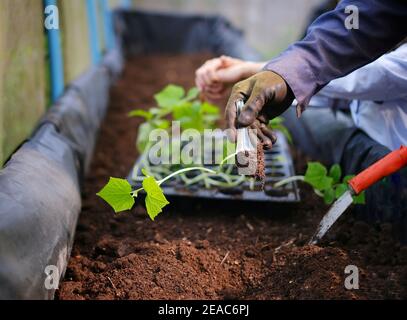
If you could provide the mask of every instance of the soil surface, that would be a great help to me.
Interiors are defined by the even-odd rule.
[[[258,142],[257,145],[256,158],[257,156],[257,166],[256,171],[255,178],[259,180],[263,183],[263,187],[264,187],[265,177],[266,177],[265,172],[265,157],[264,153],[263,144],[260,142]]]
[[[78,223],[73,251],[64,279],[57,294],[57,298],[64,299],[358,299],[407,298],[407,248],[399,245],[391,236],[392,231],[389,225],[369,225],[352,219],[352,210],[348,211],[333,228],[319,247],[306,245],[328,207],[306,186],[301,186],[302,202],[294,207],[231,203],[173,201],[153,223],[142,206],[136,206],[132,211],[116,215],[96,194],[108,180],[109,176],[122,177],[127,176],[137,156],[135,145],[137,129],[142,120],[127,117],[128,111],[140,107],[147,108],[153,105],[153,95],[170,82],[189,88],[193,86],[194,71],[209,55],[181,55],[139,56],[129,60],[123,75],[111,91],[111,105],[101,130],[91,169],[84,185],[82,212]],[[359,271],[359,290],[345,290],[345,267],[349,265],[356,265]],[[293,149],[297,173],[304,173],[306,164],[306,158]]]

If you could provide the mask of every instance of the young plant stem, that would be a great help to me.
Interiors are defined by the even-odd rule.
[[[236,152],[225,157],[220,163],[216,171],[214,170],[203,167],[190,167],[181,169],[172,173],[168,168],[152,167],[151,168],[147,160],[147,156],[148,152],[144,152],[143,156],[134,172],[133,180],[142,182],[146,178],[136,175],[136,171],[137,173],[141,164],[146,171],[157,179],[158,186],[177,175],[181,175],[179,176],[186,186],[194,184],[203,181],[205,188],[210,188],[211,186],[226,187],[234,187],[239,185],[245,181],[246,177],[238,176],[230,174],[234,167],[230,166],[223,172],[222,170],[225,163],[232,158],[236,156]],[[200,170],[202,173],[190,179],[184,173],[194,170]],[[142,187],[130,193],[135,197],[143,189]],[[214,175],[224,180],[225,181],[219,181],[214,179],[209,175]],[[149,150],[149,145],[147,145],[145,150]],[[167,175],[166,177],[162,178],[161,174]]]
[[[316,189],[314,189],[314,193],[320,197],[324,197],[324,194],[320,191]]]
[[[233,170],[233,166],[231,165],[229,165],[225,171],[225,174],[230,175],[231,175],[231,174]]]
[[[229,155],[223,159],[219,165],[218,171],[221,172],[222,167],[224,163],[225,163],[230,159],[236,156],[237,154],[237,152],[234,153]]]
[[[252,192],[254,190],[255,184],[255,180],[254,178],[250,178],[249,183],[249,188]]]
[[[293,176],[282,180],[278,182],[273,185],[274,188],[278,188],[282,186],[291,182],[298,181],[304,181],[305,176]],[[315,194],[316,194],[320,197],[324,197],[324,194],[320,191],[316,189],[314,189]]]
[[[207,180],[211,185],[214,185],[220,187],[234,187],[239,185],[245,180],[245,176],[239,176],[239,177],[236,181],[232,182],[224,182],[218,181],[208,177]]]
[[[211,173],[212,174],[216,174],[216,170],[215,172],[214,170],[202,167],[193,167],[189,168],[185,168],[177,171],[158,181],[157,182],[157,183],[159,186],[166,181],[177,175],[187,172],[195,170],[199,170],[205,172]],[[132,197],[136,197],[138,193],[144,189],[143,187],[140,188],[135,190],[131,192]]]
[[[202,173],[202,174],[204,177],[203,181],[204,181],[205,188],[208,189],[210,188],[210,184],[208,178],[208,174],[206,173]]]
[[[187,168],[179,170],[171,174],[157,182],[158,184],[159,185],[160,185],[171,178],[179,174],[191,171],[198,170],[209,173],[216,174],[216,170],[215,172],[214,170],[202,167],[190,167],[192,168]]]
[[[184,174],[184,173],[180,175],[181,180],[183,181],[186,186],[192,185],[197,183],[205,179],[206,175],[202,174],[200,174],[190,179]]]
[[[293,176],[282,180],[278,182],[273,185],[274,188],[278,188],[286,184],[296,181],[304,181],[304,176]]]

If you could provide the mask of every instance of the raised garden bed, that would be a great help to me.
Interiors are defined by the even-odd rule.
[[[271,204],[251,203],[247,205],[233,201],[221,207],[217,201],[173,201],[154,222],[149,219],[143,207],[138,204],[132,211],[114,215],[110,207],[95,195],[111,176],[126,177],[138,156],[134,145],[140,119],[127,117],[128,111],[153,104],[153,94],[171,82],[188,88],[193,86],[193,72],[209,55],[197,54],[192,55],[150,55],[136,56],[128,61],[123,75],[111,92],[111,104],[100,133],[93,161],[84,185],[83,205],[76,233],[76,238],[65,277],[57,294],[58,299],[221,299],[229,298],[246,299],[356,299],[407,298],[407,248],[399,245],[392,237],[390,225],[371,226],[352,219],[352,210],[348,211],[334,227],[320,247],[306,245],[327,207],[308,185],[301,188],[301,203],[294,207]],[[360,290],[346,290],[344,286],[344,270],[347,265],[357,265],[360,273]],[[296,172],[305,172],[306,160],[292,147]]]

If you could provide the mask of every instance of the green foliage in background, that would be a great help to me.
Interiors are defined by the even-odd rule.
[[[140,109],[136,109],[130,112],[128,116],[137,117],[142,117],[146,121],[140,125],[136,143],[139,153],[145,151],[150,133],[155,129],[169,129],[172,121],[180,121],[181,130],[191,129],[195,129],[202,133],[206,129],[212,129],[216,127],[216,122],[219,118],[219,108],[207,102],[203,102],[198,99],[199,92],[197,88],[191,88],[187,93],[182,87],[171,84],[153,96],[157,105],[148,110]]]

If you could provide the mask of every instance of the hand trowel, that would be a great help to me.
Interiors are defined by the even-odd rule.
[[[407,146],[401,146],[400,149],[393,151],[357,175],[348,182],[348,190],[338,199],[336,201],[322,219],[316,232],[309,243],[312,244],[316,244],[327,232],[336,221],[351,204],[353,201],[352,195],[357,195],[381,179],[394,173],[407,165]]]
[[[256,174],[257,162],[257,140],[256,136],[248,127],[237,128],[236,151],[236,162],[238,169],[238,173],[242,175],[250,176],[254,176]],[[239,116],[244,106],[244,100],[238,100],[235,105],[236,105],[237,116]]]

